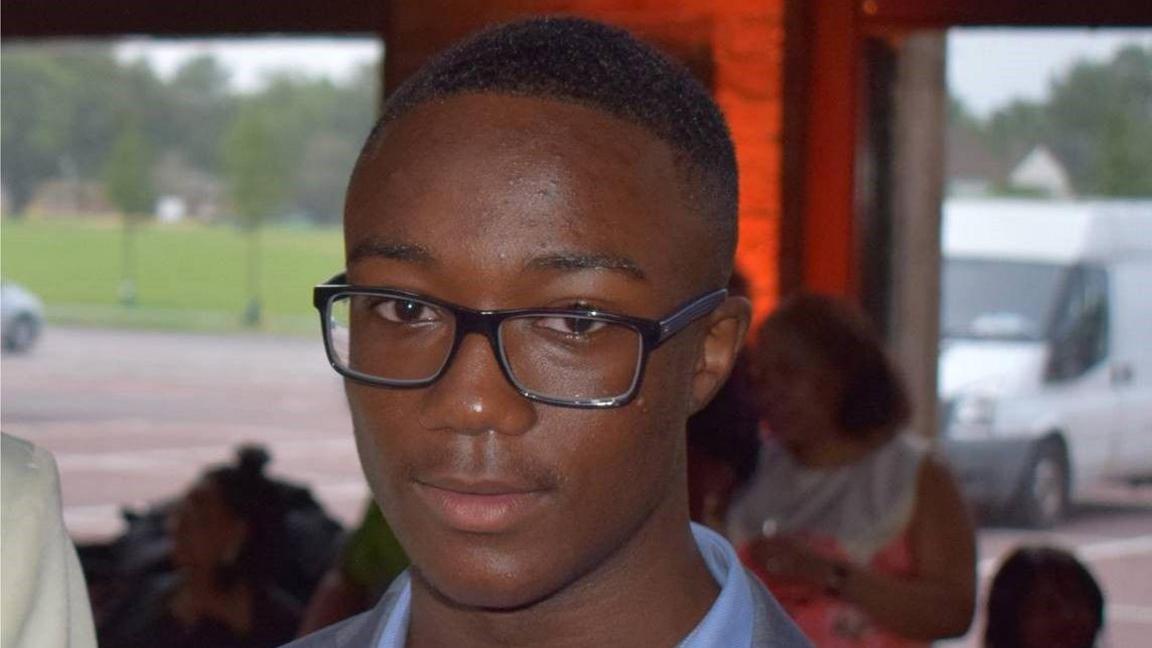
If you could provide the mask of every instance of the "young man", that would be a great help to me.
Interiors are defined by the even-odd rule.
[[[683,71],[620,30],[578,19],[537,19],[484,32],[431,62],[390,99],[359,160],[348,190],[345,218],[347,273],[316,289],[329,357],[346,382],[361,461],[373,494],[413,564],[374,610],[304,639],[297,646],[443,647],[492,646],[791,646],[807,644],[768,593],[744,570],[723,538],[689,523],[685,471],[685,422],[708,402],[728,374],[747,327],[749,304],[723,291],[732,267],[736,225],[736,173],[732,145],[722,118],[707,94]]]

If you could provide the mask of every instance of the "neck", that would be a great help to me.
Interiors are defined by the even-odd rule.
[[[408,644],[412,648],[459,646],[548,646],[558,648],[590,646],[675,646],[700,622],[719,594],[719,587],[706,566],[691,533],[684,506],[669,524],[646,524],[631,541],[591,571],[545,599],[525,607],[511,610],[492,610],[457,607],[439,597],[417,574],[413,580],[413,594]]]
[[[190,570],[184,574],[169,604],[169,609],[175,617],[186,625],[190,625],[203,618],[210,618],[220,620],[238,632],[247,633],[249,629],[251,604],[249,587],[242,583],[226,589],[220,588],[213,577]]]

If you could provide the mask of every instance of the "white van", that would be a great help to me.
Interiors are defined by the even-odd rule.
[[[941,342],[938,370],[942,448],[970,500],[1033,526],[1049,526],[1065,514],[1070,501],[1101,480],[1137,481],[1152,478],[1152,201],[1112,202],[1057,202],[1019,199],[967,200],[948,201],[944,207]]]

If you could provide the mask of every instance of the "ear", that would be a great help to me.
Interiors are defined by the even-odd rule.
[[[728,298],[709,318],[707,331],[698,351],[692,382],[690,413],[695,413],[704,408],[726,381],[734,365],[748,330],[751,314],[751,304],[745,297],[734,296]]]

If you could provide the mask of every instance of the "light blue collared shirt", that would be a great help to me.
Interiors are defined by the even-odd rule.
[[[694,522],[691,527],[697,545],[708,568],[721,588],[719,595],[705,616],[692,632],[679,644],[679,648],[748,648],[752,645],[755,608],[752,588],[759,586],[752,581],[753,577],[743,568],[733,547],[720,535]],[[404,648],[409,623],[411,599],[411,579],[407,571],[396,579],[390,589],[399,591],[395,604],[385,623],[377,648]],[[789,622],[781,615],[780,619],[784,624]]]

